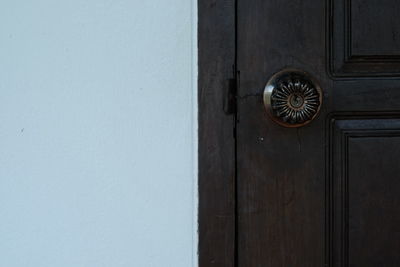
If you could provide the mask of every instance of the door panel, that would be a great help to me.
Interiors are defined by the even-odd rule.
[[[331,0],[327,2],[327,13],[328,17],[327,24],[327,33],[329,38],[330,54],[330,60],[332,75],[338,77],[345,77],[364,76],[369,77],[376,76],[380,77],[385,76],[397,76],[400,71],[400,31],[398,15],[400,11],[400,7],[397,0]]]
[[[400,154],[400,55],[400,20],[396,19],[397,9],[395,0],[325,0],[238,0],[237,21],[237,65],[239,82],[236,136],[237,148],[237,199],[238,265],[243,267],[262,266],[274,267],[369,266],[398,266],[400,259],[396,252],[400,249],[399,237],[400,191],[398,158]],[[320,85],[323,91],[323,103],[319,116],[309,124],[300,128],[285,128],[275,123],[268,115],[263,104],[262,93],[267,82],[275,73],[288,68],[302,70],[310,74]]]
[[[351,56],[359,57],[366,56],[386,56],[390,57],[399,55],[400,35],[400,30],[398,27],[398,15],[400,12],[400,7],[397,0],[354,0],[348,1],[342,0],[343,3],[347,4],[346,8],[349,16],[349,25],[347,30],[349,35],[349,41]],[[340,14],[344,12],[337,12]]]
[[[330,163],[327,192],[331,200],[331,206],[326,208],[330,211],[328,225],[332,226],[328,229],[331,252],[331,266],[361,266],[365,267],[382,266],[398,266],[400,261],[400,215],[399,211],[400,201],[399,195],[400,189],[399,175],[400,171],[399,159],[400,155],[400,119],[389,119],[396,116],[389,115],[361,116],[335,116],[331,118]]]

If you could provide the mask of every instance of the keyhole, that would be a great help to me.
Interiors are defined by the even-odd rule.
[[[293,108],[299,108],[303,106],[304,102],[304,100],[302,96],[297,94],[295,94],[290,97],[290,103]]]

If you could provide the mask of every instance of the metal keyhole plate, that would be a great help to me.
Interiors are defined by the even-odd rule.
[[[322,102],[322,91],[316,80],[311,77],[310,75],[303,71],[292,69],[288,69],[276,73],[268,82],[264,90],[264,104],[267,111],[273,120],[279,124],[286,127],[301,127],[311,122],[318,115]]]
[[[292,107],[294,109],[298,109],[302,107],[305,102],[303,96],[299,94],[293,94],[289,99],[289,103]]]

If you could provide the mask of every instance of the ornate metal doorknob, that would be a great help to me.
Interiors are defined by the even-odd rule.
[[[291,69],[287,69],[279,72],[272,76],[268,82],[264,90],[264,104],[267,111],[273,120],[279,124],[286,127],[301,127],[311,122],[317,115],[320,109],[322,102],[322,90],[316,81],[307,73],[299,70]]]

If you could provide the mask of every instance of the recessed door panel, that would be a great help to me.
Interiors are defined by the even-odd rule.
[[[328,183],[328,213],[327,222],[329,226],[328,244],[330,248],[329,255],[332,266],[355,266],[372,267],[377,266],[396,267],[400,261],[400,256],[398,252],[400,245],[400,215],[399,211],[400,201],[399,195],[400,189],[400,165],[398,160],[400,156],[400,119],[395,119],[365,115],[356,117],[349,115],[331,119],[330,157]]]

